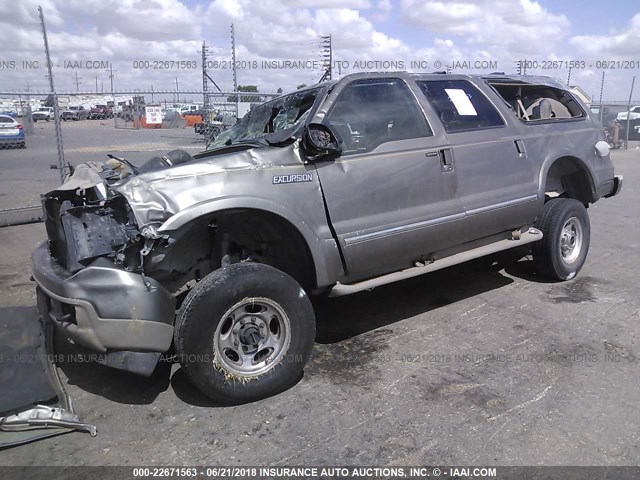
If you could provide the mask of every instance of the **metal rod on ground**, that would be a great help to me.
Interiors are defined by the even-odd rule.
[[[49,47],[43,11],[41,6],[38,7],[44,42],[50,88],[51,93],[53,96],[54,120],[58,157],[58,166],[61,182],[63,182],[65,178],[65,165],[64,152],[62,138],[58,100],[57,94],[55,92],[53,75],[52,70],[52,63],[50,57]]]
[[[628,101],[627,116],[626,126],[625,139],[625,149],[628,149],[629,134],[630,124],[630,113],[632,97],[634,88],[635,80],[635,75],[632,79],[632,82]]]

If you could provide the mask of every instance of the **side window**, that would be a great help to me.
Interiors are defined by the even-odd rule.
[[[495,108],[490,102],[476,87],[466,80],[437,80],[432,81],[417,81],[420,88],[436,111],[447,133],[453,133],[478,129],[492,128],[505,126],[503,120]]]
[[[409,88],[401,79],[371,79],[356,81],[345,87],[341,92],[325,120],[341,135],[343,142],[343,154],[349,154],[367,152],[386,142],[416,138],[433,135],[415,98]]]
[[[499,83],[489,83],[513,109],[519,119],[526,123],[541,121],[545,122],[581,118],[585,118],[585,113],[569,92],[562,89],[549,86],[524,83]],[[601,112],[598,109],[597,115]]]

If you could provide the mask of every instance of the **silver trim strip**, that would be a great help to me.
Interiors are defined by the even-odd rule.
[[[473,215],[511,206],[513,206],[538,200],[538,194],[530,195],[529,196],[506,201],[477,208],[465,211],[467,215]]]
[[[464,251],[450,256],[435,260],[434,262],[422,266],[410,268],[353,284],[342,284],[338,281],[332,288],[329,295],[331,297],[346,295],[373,288],[390,283],[428,273],[442,269],[493,253],[501,251],[540,240],[543,236],[542,232],[535,228],[531,228],[526,232],[522,233],[518,240],[512,239],[503,239],[490,244]]]
[[[466,216],[463,212],[433,219],[381,230],[365,234],[359,235],[357,234],[353,236],[344,238],[345,246],[389,236],[396,234],[403,233],[419,229],[424,227],[428,227],[461,219]]]

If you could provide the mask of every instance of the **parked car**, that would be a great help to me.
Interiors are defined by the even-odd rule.
[[[640,106],[634,106],[627,112],[626,110],[617,114],[616,120],[619,122],[625,121],[626,122],[628,117],[631,120],[640,120]]]
[[[358,73],[279,97],[258,106],[209,144],[208,150],[194,156],[178,150],[135,167],[124,159],[112,159],[104,166],[80,165],[64,185],[43,197],[48,239],[33,254],[33,271],[41,314],[59,327],[60,333],[95,351],[108,353],[102,363],[148,375],[172,344],[187,376],[199,390],[219,402],[236,405],[272,395],[294,385],[311,353],[316,329],[310,295],[346,296],[515,247],[530,246],[537,274],[555,282],[573,279],[585,263],[590,241],[589,205],[620,192],[623,178],[615,175],[603,129],[590,110],[553,78],[533,76],[383,73]]]
[[[180,106],[179,113],[182,115],[198,115],[201,110],[201,106],[199,106],[195,104],[188,104],[181,107]]]
[[[106,105],[96,105],[90,109],[89,119],[108,119],[113,118],[114,114],[112,108]]]
[[[43,120],[47,122],[54,118],[54,107],[40,107],[38,110],[32,113],[32,119],[34,123],[39,120]]]
[[[13,147],[26,148],[26,141],[23,126],[13,118],[7,115],[0,115],[0,148]]]
[[[83,106],[70,106],[69,108],[63,111],[61,115],[61,119],[65,121],[71,120],[75,121],[84,120],[88,118],[90,112]]]
[[[0,115],[2,115],[9,116],[13,118],[17,118],[18,116],[18,114],[14,111],[6,110],[8,111],[0,111]]]

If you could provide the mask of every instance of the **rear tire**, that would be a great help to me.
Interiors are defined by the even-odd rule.
[[[294,385],[299,378],[312,350],[315,334],[315,315],[307,295],[297,282],[288,275],[268,265],[253,263],[238,263],[214,271],[198,283],[187,296],[179,312],[175,328],[175,347],[181,364],[192,383],[207,396],[220,403],[229,405],[251,402],[277,394]]]
[[[544,236],[542,240],[533,243],[531,247],[533,256],[534,265],[538,274],[550,279],[563,281],[573,279],[583,266],[587,257],[590,241],[590,224],[587,210],[582,203],[574,199],[556,198],[547,202],[543,212],[535,222],[535,227],[542,231]]]

